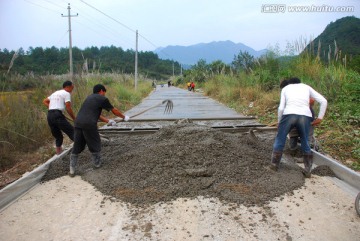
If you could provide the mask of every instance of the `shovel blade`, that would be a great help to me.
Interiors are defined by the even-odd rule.
[[[258,139],[256,135],[255,134],[253,129],[250,129],[249,132],[250,138],[256,141],[258,141]]]

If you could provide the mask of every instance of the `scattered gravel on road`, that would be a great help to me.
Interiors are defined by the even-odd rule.
[[[206,126],[192,123],[174,124],[162,128],[155,133],[143,135],[117,134],[106,134],[110,141],[103,142],[102,151],[103,166],[99,169],[92,169],[90,152],[86,149],[79,157],[78,175],[93,185],[104,194],[135,205],[145,205],[174,200],[181,197],[186,198],[193,198],[198,196],[211,197],[216,197],[225,202],[243,204],[248,206],[265,204],[269,201],[285,193],[290,193],[304,185],[304,178],[300,167],[293,162],[283,158],[279,172],[274,172],[268,169],[271,155],[274,135],[256,133],[257,139],[248,134],[240,133],[229,133]],[[51,180],[68,174],[69,164],[69,153],[53,162],[44,177],[43,181]]]
[[[336,177],[336,174],[332,171],[330,167],[325,165],[322,165],[315,167],[312,171],[311,173],[315,175],[321,176],[325,176]]]

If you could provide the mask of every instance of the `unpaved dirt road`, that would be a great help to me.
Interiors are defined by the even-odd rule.
[[[355,197],[354,190],[334,177],[313,175],[311,179],[304,179],[300,168],[291,156],[285,155],[279,172],[275,173],[268,170],[268,165],[274,133],[257,133],[258,140],[245,133],[226,133],[211,127],[224,125],[228,126],[256,124],[253,120],[210,121],[183,121],[118,123],[118,131],[135,127],[154,128],[160,127],[158,131],[146,135],[106,133],[110,141],[104,141],[102,153],[104,164],[101,169],[93,170],[86,150],[79,159],[79,175],[74,178],[67,177],[69,155],[65,152],[57,161],[53,162],[41,184],[37,186],[0,213],[0,240],[360,240],[360,219],[356,214],[353,206]],[[162,88],[149,97],[155,104],[166,96],[174,96],[174,115],[178,118],[186,118],[192,110],[195,116],[203,118],[218,117],[239,117],[240,115],[224,107],[224,113],[215,101],[211,100],[211,104],[201,95],[173,88]],[[159,118],[163,115],[161,109],[157,109],[147,114],[146,118]],[[144,103],[131,111],[138,112],[150,105]],[[206,111],[209,106],[216,110],[216,114]]]

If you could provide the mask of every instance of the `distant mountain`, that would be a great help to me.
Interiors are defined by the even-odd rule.
[[[338,49],[341,50],[342,56],[346,55],[360,55],[360,19],[353,16],[349,16],[337,20],[328,24],[324,31],[313,41],[313,47],[312,51],[317,54],[319,42],[320,39],[320,55],[322,58],[326,58],[329,51],[329,45],[331,49],[331,53],[334,53],[335,47],[335,41]],[[309,45],[306,47],[309,48]]]
[[[234,60],[234,56],[239,54],[240,51],[247,52],[255,57],[259,57],[266,53],[267,49],[257,51],[241,43],[234,43],[231,41],[217,41],[219,42],[202,43],[194,45],[188,46],[168,46],[164,48],[159,48],[154,51],[158,55],[160,59],[169,59],[177,61],[182,64],[189,65],[193,65],[197,63],[200,59],[204,59],[207,63],[211,63],[214,61],[220,60],[226,64],[230,64]]]

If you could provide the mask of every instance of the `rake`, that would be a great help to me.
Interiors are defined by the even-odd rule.
[[[166,99],[156,105],[142,111],[134,115],[130,116],[130,118],[133,118],[142,114],[150,110],[158,107],[164,104],[166,104],[165,107],[164,114],[171,114],[173,109],[173,101],[169,99]],[[120,122],[124,120],[122,119],[118,120],[114,120],[117,122]]]
[[[130,116],[130,118],[133,118],[142,114],[150,110],[160,106],[166,103],[165,107],[164,114],[171,114],[173,109],[173,101],[169,99],[165,99],[167,100],[164,100],[158,104],[142,111],[134,115]],[[117,123],[123,121],[123,119],[114,119]],[[64,117],[69,121],[73,122],[74,121],[66,116]]]

